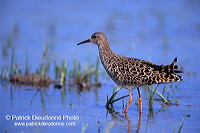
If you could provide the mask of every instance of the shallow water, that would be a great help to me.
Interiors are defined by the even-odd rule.
[[[107,36],[113,50],[117,53],[126,56],[138,58],[151,61],[157,64],[170,64],[174,57],[178,57],[178,63],[184,70],[183,76],[184,80],[181,82],[168,85],[167,90],[179,101],[178,105],[174,105],[164,106],[164,102],[153,100],[153,110],[150,110],[148,103],[148,94],[147,90],[141,88],[143,100],[143,111],[142,116],[139,116],[138,107],[133,103],[137,102],[137,91],[133,90],[133,102],[126,116],[122,113],[123,107],[123,100],[118,101],[113,105],[115,110],[110,112],[105,107],[107,93],[110,97],[115,84],[111,80],[107,80],[105,72],[100,64],[100,69],[101,73],[100,80],[104,85],[100,88],[93,88],[89,91],[78,93],[77,89],[72,87],[61,90],[55,89],[51,86],[38,92],[36,88],[23,86],[17,87],[10,85],[6,87],[0,84],[0,128],[1,132],[54,132],[78,132],[82,131],[91,132],[178,132],[182,121],[184,122],[181,132],[199,132],[200,116],[200,88],[199,76],[200,38],[200,16],[199,1],[190,1],[186,0],[182,1],[165,2],[155,1],[153,3],[138,1],[117,1],[113,2],[101,1],[49,1],[27,1],[23,0],[16,2],[11,0],[1,2],[0,7],[0,14],[2,19],[0,21],[0,43],[2,51],[0,55],[0,69],[5,65],[10,66],[11,59],[12,47],[15,47],[16,56],[17,62],[21,68],[25,68],[26,53],[28,55],[30,71],[35,72],[41,62],[44,44],[48,44],[54,60],[58,62],[66,60],[71,67],[75,58],[79,60],[82,64],[89,63],[94,63],[98,54],[97,47],[92,44],[87,44],[76,47],[76,44],[90,37],[92,33],[99,31],[104,32]],[[5,120],[6,115],[14,116],[31,116],[35,115],[42,116],[75,116],[77,120],[40,120],[36,122],[66,122],[73,125],[63,126],[15,126],[14,122],[25,122],[26,125],[36,120]],[[117,96],[118,97],[128,94],[127,90],[121,89]],[[52,63],[50,71],[48,74],[54,80],[54,69]],[[10,35],[13,39],[11,48],[6,45]],[[7,56],[3,56],[3,47],[6,47]],[[159,85],[158,91],[162,91],[163,86]],[[129,100],[125,97],[124,102]]]

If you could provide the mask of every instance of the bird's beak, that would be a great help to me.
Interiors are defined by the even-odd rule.
[[[79,45],[85,43],[91,42],[90,41],[90,39],[88,39],[86,40],[81,42],[76,45]]]

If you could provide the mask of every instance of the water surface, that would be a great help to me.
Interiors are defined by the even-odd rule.
[[[200,116],[199,112],[200,108],[200,81],[199,83],[200,32],[199,1],[180,0],[167,2],[161,2],[156,0],[152,2],[132,1],[115,1],[111,2],[103,1],[62,1],[42,1],[38,0],[32,1],[27,1],[23,0],[17,1],[10,0],[8,1],[2,1],[0,5],[0,13],[1,17],[0,24],[0,43],[2,51],[0,55],[0,69],[5,65],[10,66],[12,49],[15,46],[15,55],[17,62],[21,68],[25,68],[26,55],[28,55],[30,71],[34,72],[38,69],[42,59],[43,48],[45,44],[49,45],[50,51],[52,58],[58,62],[66,60],[69,67],[73,67],[73,60],[78,59],[83,65],[86,63],[95,63],[98,53],[96,45],[88,44],[76,46],[79,42],[89,38],[94,32],[99,31],[103,32],[107,35],[113,51],[124,56],[133,57],[151,61],[158,64],[170,64],[174,57],[178,57],[178,63],[184,71],[184,80],[179,83],[175,83],[167,86],[168,92],[179,101],[178,104],[166,106],[162,101],[153,101],[153,110],[150,110],[148,102],[148,91],[141,88],[143,100],[143,114],[139,117],[138,108],[134,103],[137,102],[137,91],[133,90],[133,102],[127,114],[128,121],[122,112],[123,108],[123,99],[114,104],[115,111],[109,112],[105,107],[107,93],[110,97],[115,84],[112,80],[107,80],[105,72],[100,64],[100,80],[103,84],[101,88],[93,88],[89,91],[78,93],[77,89],[72,87],[67,87],[63,90],[54,89],[52,86],[37,92],[37,88],[29,86],[14,86],[10,84],[7,86],[0,85],[0,116],[1,122],[0,127],[1,132],[56,132],[78,132],[82,131],[89,132],[172,132],[178,132],[181,124],[184,120],[184,123],[181,132],[199,132]],[[29,115],[47,116],[61,116],[65,115],[72,116],[77,116],[79,120],[57,120],[57,122],[70,122],[77,124],[68,126],[15,126],[13,122],[31,122],[34,120],[5,120],[6,115],[26,116]],[[50,71],[48,74],[52,79],[56,78],[52,62]],[[121,89],[117,96],[118,97],[129,94],[127,90]],[[11,46],[7,46],[9,37],[12,38]],[[162,91],[163,86],[159,85],[158,91]],[[40,122],[52,122],[47,120],[46,121],[40,120]],[[129,100],[125,97],[124,102]],[[6,51],[7,55],[2,54]]]

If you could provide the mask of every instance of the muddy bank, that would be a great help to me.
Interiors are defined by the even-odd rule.
[[[51,80],[49,76],[42,76],[38,74],[32,73],[34,74],[19,75],[15,75],[11,77],[10,78],[10,82],[16,85],[34,86],[43,87],[49,87],[50,84],[56,84],[59,82],[57,81]]]

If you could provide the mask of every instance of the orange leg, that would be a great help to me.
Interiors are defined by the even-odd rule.
[[[125,115],[126,113],[127,112],[129,107],[130,107],[130,105],[132,102],[132,92],[129,92],[129,101],[124,111]]]
[[[137,88],[138,92],[139,99],[138,97],[138,99],[140,107],[139,112],[142,113],[142,99],[139,88]]]

